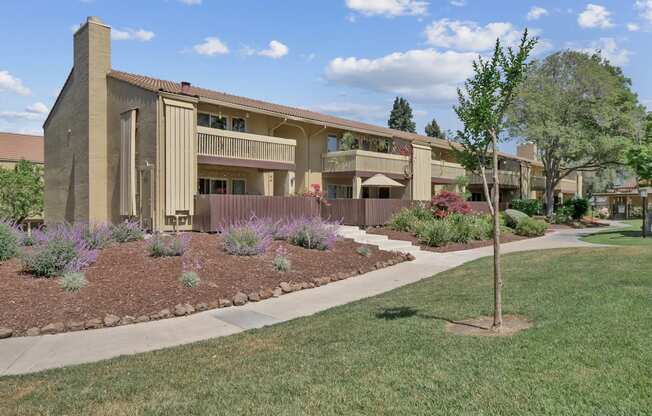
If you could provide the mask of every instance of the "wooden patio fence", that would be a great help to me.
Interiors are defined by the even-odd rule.
[[[328,204],[320,204],[315,198],[241,195],[198,195],[195,200],[195,215],[193,219],[193,224],[195,231],[206,232],[214,232],[223,226],[247,220],[254,216],[260,218],[268,218],[275,221],[286,219],[320,216],[325,220],[340,221],[345,225],[351,225],[365,227],[385,225],[394,214],[405,208],[412,207],[421,201],[416,201],[393,199],[344,199],[328,200]],[[474,212],[488,213],[488,205],[484,202],[470,202]]]

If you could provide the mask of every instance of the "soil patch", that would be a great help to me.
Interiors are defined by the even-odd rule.
[[[338,280],[407,260],[406,256],[395,252],[380,251],[376,246],[368,246],[371,254],[366,258],[355,251],[362,245],[346,239],[338,241],[330,251],[309,250],[291,245],[283,241],[275,241],[263,255],[244,257],[230,255],[224,251],[222,237],[215,234],[192,233],[187,252],[181,257],[152,258],[148,253],[148,242],[142,241],[114,245],[101,251],[96,262],[84,270],[88,284],[77,293],[66,293],[59,285],[59,279],[36,278],[21,271],[20,260],[14,259],[0,264],[0,327],[13,328],[14,336],[24,334],[27,329],[57,322],[81,322],[97,318],[101,319],[110,314],[120,317],[151,315],[166,309],[174,310],[176,304],[189,304],[195,306],[199,304],[214,305],[221,299],[232,300],[239,291],[247,295],[277,288],[283,282],[290,284],[294,290],[314,287],[316,279]],[[185,263],[185,268],[199,264],[200,284],[194,288],[186,288],[179,281]],[[276,248],[283,246],[291,263],[291,270],[284,273],[276,271],[273,265]]]
[[[409,241],[418,246],[423,250],[442,253],[445,252],[460,251],[489,246],[493,245],[493,240],[485,240],[479,241],[475,240],[465,244],[457,243],[451,243],[441,247],[433,247],[421,244],[418,238],[410,232],[396,231],[386,227],[380,227],[376,228],[371,228],[367,230],[368,234],[386,235],[390,239]],[[528,237],[519,236],[511,233],[501,233],[501,243],[505,243],[527,239]]]
[[[492,330],[493,320],[493,316],[486,316],[447,323],[445,329],[448,332],[459,335],[472,336],[486,336],[490,337],[503,336],[511,336],[523,330],[530,328],[534,323],[523,317],[514,315],[505,315],[503,318],[503,323],[500,331]]]

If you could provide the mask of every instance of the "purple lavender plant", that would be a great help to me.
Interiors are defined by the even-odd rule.
[[[287,227],[287,241],[291,244],[309,249],[327,250],[331,248],[338,239],[336,232],[336,224],[327,222],[317,217],[312,218],[307,218],[297,219],[290,222]]]
[[[244,256],[252,256],[265,252],[272,240],[269,230],[266,223],[255,218],[253,218],[246,222],[238,223],[220,230],[224,237],[224,247],[227,252],[233,255]]]

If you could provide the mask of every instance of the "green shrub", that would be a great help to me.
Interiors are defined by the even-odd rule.
[[[432,219],[433,217],[431,210],[421,205],[411,208],[404,208],[400,211],[392,216],[388,224],[390,228],[397,231],[414,232],[416,226],[419,221],[426,221]]]
[[[543,236],[547,230],[548,226],[544,221],[536,220],[531,218],[527,218],[520,221],[516,227],[515,232],[517,235],[529,237]]]
[[[273,265],[276,271],[281,272],[286,272],[290,270],[291,268],[291,263],[289,259],[287,257],[283,256],[276,256],[273,261]]]
[[[124,243],[126,242],[144,240],[144,232],[137,221],[125,221],[111,227],[111,236],[113,240],[119,243]]]
[[[26,254],[23,258],[23,268],[32,274],[43,277],[51,277],[61,275],[73,263],[77,260],[78,254],[74,242],[69,240],[61,239],[54,239],[34,249],[32,253]]]
[[[5,261],[17,255],[19,242],[15,232],[8,224],[0,222],[0,262]]]
[[[455,235],[455,231],[453,222],[445,219],[435,220],[421,222],[417,232],[417,236],[420,242],[431,247],[441,247],[451,242]]]
[[[193,288],[199,285],[200,281],[200,279],[197,273],[193,271],[185,271],[187,272],[183,272],[179,280],[183,285],[184,286],[188,288]]]
[[[505,220],[505,224],[512,229],[516,228],[519,222],[527,218],[529,218],[528,215],[520,211],[512,209],[508,209],[504,211]]]
[[[538,215],[542,212],[543,206],[539,200],[535,199],[513,199],[510,204],[512,209],[520,211],[530,216]]]
[[[155,234],[151,239],[149,245],[149,249],[151,257],[165,257],[182,256],[187,249],[190,238],[189,234],[163,236],[162,234]]]
[[[573,219],[578,220],[582,218],[587,213],[589,208],[589,204],[588,199],[579,197],[574,197],[564,202],[564,207],[568,207],[570,210],[570,215]]]
[[[370,257],[371,255],[371,250],[366,246],[363,246],[356,248],[357,255],[358,254],[364,257]]]
[[[486,215],[481,216],[475,216],[473,226],[471,230],[471,239],[481,241],[491,239],[493,236],[493,217]]]
[[[552,222],[556,224],[566,224],[572,221],[573,215],[573,208],[569,206],[559,206],[554,213],[553,217]]]
[[[450,214],[445,220],[451,222],[453,234],[450,241],[457,243],[465,244],[472,240],[474,232],[475,224],[475,219],[472,215]]]
[[[68,292],[77,292],[83,288],[87,282],[84,273],[78,272],[66,272],[61,278],[59,283],[61,288]]]

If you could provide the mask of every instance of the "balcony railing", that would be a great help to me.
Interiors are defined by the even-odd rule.
[[[561,191],[565,193],[573,193],[577,192],[577,183],[575,179],[562,179],[556,189]]]
[[[254,161],[288,164],[294,164],[296,141],[289,139],[216,129],[201,127],[197,127],[197,155],[203,156]]]
[[[449,162],[434,160],[431,163],[431,177],[436,178],[455,179],[461,176],[466,176],[467,172],[463,166],[459,164]]]
[[[507,186],[519,188],[520,186],[520,173],[513,171],[499,170],[498,174],[499,178],[499,184],[502,186]],[[482,178],[480,175],[472,174],[469,177],[469,185],[482,185]],[[490,169],[486,170],[487,183],[492,185],[493,181],[493,171]]]
[[[323,173],[351,172],[369,172],[400,175],[409,174],[409,157],[405,156],[367,151],[363,150],[349,150],[345,151],[328,152],[322,156],[323,169]]]

